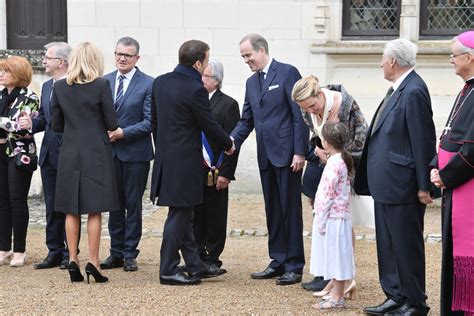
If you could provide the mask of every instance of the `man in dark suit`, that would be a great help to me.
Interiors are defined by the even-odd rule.
[[[138,247],[142,233],[142,199],[146,186],[150,166],[150,162],[153,158],[153,153],[151,137],[151,93],[153,78],[143,73],[135,66],[139,59],[139,44],[134,38],[124,37],[118,40],[115,50],[115,63],[117,70],[104,76],[109,82],[114,95],[114,100],[119,126],[115,132],[109,132],[109,137],[112,143],[115,170],[121,207],[118,211],[110,212],[108,228],[111,239],[110,256],[100,264],[102,269],[109,269],[121,267],[126,271],[138,271],[136,259],[139,253]]]
[[[431,189],[428,166],[435,152],[436,137],[432,114],[430,97],[427,87],[421,78],[414,70],[417,49],[416,45],[405,39],[396,39],[386,44],[381,63],[385,78],[393,84],[377,110],[371,124],[355,180],[355,189],[358,194],[370,195],[374,198],[377,250],[380,282],[387,299],[380,305],[365,308],[364,313],[372,314],[426,315],[430,307],[426,306],[425,282],[425,261],[423,229],[426,204],[433,202],[429,194]]]
[[[68,56],[72,48],[66,42],[52,42],[44,46],[47,49],[43,59],[43,64],[46,74],[53,77],[42,85],[41,100],[41,104],[39,115],[36,119],[31,120],[29,116],[22,116],[20,123],[24,129],[32,129],[33,133],[44,132],[39,159],[39,164],[41,168],[41,173],[46,211],[46,244],[48,249],[48,253],[45,259],[41,262],[34,265],[34,269],[45,269],[60,266],[61,269],[66,269],[69,262],[69,253],[67,249],[65,231],[65,215],[54,211],[55,191],[59,152],[62,135],[53,131],[51,127],[51,106],[50,102],[53,86],[56,81],[65,77],[68,66]]]
[[[234,174],[237,166],[238,152],[228,157],[224,153],[222,148],[203,135],[203,149],[205,161],[203,167],[204,183],[204,202],[194,208],[194,233],[201,259],[206,263],[222,267],[222,262],[219,258],[224,249],[227,231],[228,197],[229,192],[228,188],[231,181],[235,179]],[[224,71],[222,65],[219,61],[211,59],[202,76],[203,83],[209,95],[212,114],[221,127],[229,134],[240,119],[240,111],[237,101],[221,92]]]
[[[287,285],[301,282],[302,271],[305,263],[302,233],[301,175],[305,160],[305,155],[308,147],[309,131],[303,120],[301,112],[297,104],[291,101],[291,93],[294,83],[301,78],[297,69],[290,65],[278,62],[269,56],[268,43],[263,37],[257,34],[249,34],[240,41],[240,53],[244,60],[255,73],[247,80],[245,98],[241,119],[231,134],[238,149],[255,127],[257,142],[258,161],[264,196],[267,224],[269,232],[269,255],[272,260],[267,268],[261,272],[252,273],[251,277],[255,279],[265,279],[278,277],[277,285]]]
[[[211,110],[207,92],[203,85],[202,75],[207,66],[209,58],[209,47],[206,43],[196,40],[191,40],[182,44],[179,50],[179,64],[173,71],[156,78],[153,85],[152,98],[152,122],[156,153],[154,162],[150,197],[153,202],[158,198],[157,204],[161,206],[169,206],[169,212],[165,223],[160,254],[160,283],[172,285],[187,285],[200,283],[202,278],[214,277],[222,274],[226,271],[212,265],[205,265],[200,258],[193,232],[193,207],[203,202],[202,152],[201,131],[230,155],[234,149],[233,142],[213,117]],[[186,265],[187,275],[177,267],[180,261],[180,250]]]

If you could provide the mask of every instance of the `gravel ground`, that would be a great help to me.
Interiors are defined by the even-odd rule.
[[[315,314],[319,313],[310,307],[315,301],[312,295],[297,285],[283,287],[275,285],[275,280],[251,280],[249,273],[262,269],[268,264],[267,237],[249,236],[229,237],[222,258],[225,267],[229,272],[222,277],[206,280],[199,286],[183,287],[163,286],[159,284],[159,253],[161,238],[147,233],[140,244],[141,253],[138,260],[140,270],[131,274],[118,269],[104,272],[111,280],[106,284],[69,283],[67,272],[58,269],[34,270],[32,264],[42,260],[46,252],[44,244],[44,228],[33,224],[29,231],[27,249],[27,265],[21,268],[0,267],[0,314],[133,314]],[[321,313],[348,315],[361,314],[362,307],[379,303],[385,298],[378,283],[375,241],[361,240],[356,243],[356,256],[358,295],[344,310]],[[236,194],[231,196],[228,229],[265,230],[265,220],[262,196]],[[439,284],[441,245],[437,243],[426,243],[427,263],[427,287],[428,303],[431,307],[431,315],[439,315]],[[161,231],[167,210],[158,210],[145,218],[144,227],[147,231]],[[440,219],[439,208],[430,208],[425,219],[425,233],[430,234],[439,234]],[[311,231],[311,212],[305,202],[304,221],[305,230]],[[109,241],[106,236],[101,242],[101,259],[108,255]],[[83,229],[82,246],[82,268],[87,260],[86,237]],[[356,227],[356,234],[374,234],[372,229]],[[306,253],[309,254],[311,238],[304,238]],[[311,279],[306,265],[304,280]]]

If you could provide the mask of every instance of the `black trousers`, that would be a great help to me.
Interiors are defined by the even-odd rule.
[[[427,297],[425,293],[425,252],[423,235],[424,225],[424,217],[426,205],[418,202],[409,204],[388,204],[375,202],[375,220],[377,251],[380,283],[387,297],[399,302],[405,303],[406,302],[417,307],[424,307]]]
[[[29,218],[29,210],[27,200],[32,177],[32,173],[20,170],[16,167],[12,158],[6,157],[5,150],[5,144],[0,145],[0,251],[8,251],[12,249],[12,232],[13,234],[13,252],[25,252],[27,231]]]
[[[224,249],[226,239],[228,208],[228,188],[223,190],[217,190],[215,186],[204,186],[204,203],[199,205],[194,208],[194,234],[195,238],[201,258],[204,262],[214,264],[220,267],[222,263],[219,258]]]
[[[48,250],[48,256],[60,258],[69,258],[69,255],[66,244],[65,225],[66,214],[59,212],[54,212],[54,207],[56,184],[57,170],[51,163],[47,156],[41,168],[41,172],[46,210],[46,243]]]
[[[264,170],[260,170],[260,173],[264,196],[267,226],[269,234],[268,247],[270,257],[272,260],[269,266],[275,269],[281,269],[287,272],[292,272],[301,274],[305,263],[303,240],[302,202],[301,201],[301,178],[302,172],[292,172],[291,167],[277,167],[268,162],[268,167]]]
[[[110,212],[108,227],[111,240],[111,247],[110,252],[112,256],[119,258],[136,258],[139,253],[138,247],[142,234],[142,199],[146,186],[150,166],[150,162],[124,162],[115,157],[114,164],[120,201],[120,210]]]
[[[167,218],[164,227],[162,243],[160,253],[160,275],[167,276],[175,274],[179,272],[178,265],[180,262],[180,258],[179,251],[181,251],[188,272],[195,273],[203,268],[203,263],[200,258],[197,246],[194,238],[193,227],[193,207],[169,207],[168,217]]]

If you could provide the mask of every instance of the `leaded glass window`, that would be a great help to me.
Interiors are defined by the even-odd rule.
[[[399,32],[400,16],[400,4],[401,0],[344,0],[343,5],[343,36],[352,37],[383,37],[388,36],[393,37],[398,36]]]
[[[420,13],[420,35],[433,36],[450,36],[458,34],[464,30],[466,30],[474,28],[474,0],[421,0]]]

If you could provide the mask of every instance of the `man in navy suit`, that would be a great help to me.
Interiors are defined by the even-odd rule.
[[[429,164],[435,153],[436,138],[429,93],[426,84],[414,70],[417,49],[416,45],[405,39],[396,39],[386,44],[381,63],[385,79],[393,83],[377,110],[370,126],[360,163],[356,174],[355,189],[358,194],[370,195],[374,198],[377,249],[380,283],[387,298],[382,304],[365,308],[363,312],[370,314],[427,315],[429,308],[425,302],[427,297],[425,293],[425,258],[423,232],[425,207],[432,202],[430,195],[431,187],[429,175]]]
[[[150,166],[150,162],[153,158],[153,153],[151,137],[151,93],[153,78],[143,73],[135,66],[139,59],[139,44],[134,38],[124,37],[118,40],[114,53],[115,57],[116,70],[104,76],[110,82],[111,90],[113,91],[117,117],[120,126],[115,132],[109,132],[109,137],[112,143],[114,162],[121,207],[118,211],[110,210],[108,227],[111,241],[110,256],[100,264],[102,269],[109,269],[121,267],[126,271],[137,271],[138,267],[136,259],[139,253],[138,247],[142,233],[142,199],[146,186]]]
[[[23,116],[20,120],[21,128],[32,129],[33,133],[44,132],[39,159],[44,195],[46,210],[46,244],[48,249],[48,253],[45,259],[41,262],[34,265],[34,269],[45,269],[60,266],[61,269],[66,269],[69,262],[69,254],[67,248],[65,234],[65,215],[54,211],[56,180],[59,152],[62,135],[53,131],[51,127],[51,109],[50,100],[52,93],[54,82],[65,77],[68,66],[68,56],[72,48],[66,42],[52,42],[44,46],[46,50],[43,60],[43,64],[46,74],[53,78],[45,82],[42,87],[41,98],[41,107],[39,111],[39,116],[32,121],[29,116]]]
[[[233,142],[221,126],[217,123],[212,114],[207,90],[203,87],[202,76],[209,60],[209,45],[198,40],[191,40],[182,44],[179,50],[179,63],[173,71],[156,78],[153,87],[152,124],[156,151],[153,169],[150,197],[154,203],[157,197],[159,206],[169,206],[168,216],[165,223],[160,254],[160,283],[171,285],[188,285],[201,283],[201,278],[215,277],[227,272],[214,265],[206,265],[200,258],[193,231],[193,210],[196,205],[203,203],[203,184],[202,166],[203,156],[202,152],[201,131],[221,148],[227,150],[230,155],[234,149]],[[180,257],[179,250],[185,262],[187,274],[178,268]]]
[[[303,120],[301,112],[297,104],[291,101],[291,93],[294,83],[301,78],[297,69],[290,65],[278,62],[270,57],[267,40],[258,34],[249,34],[240,41],[240,54],[254,73],[247,81],[245,97],[241,119],[231,134],[238,149],[254,128],[256,132],[258,161],[264,197],[269,240],[268,244],[271,261],[268,267],[261,272],[252,273],[251,277],[255,279],[267,279],[275,277],[279,277],[276,283],[280,285],[287,285],[301,282],[302,271],[305,263],[302,233],[301,173],[305,162],[305,154],[308,148],[309,130]]]

